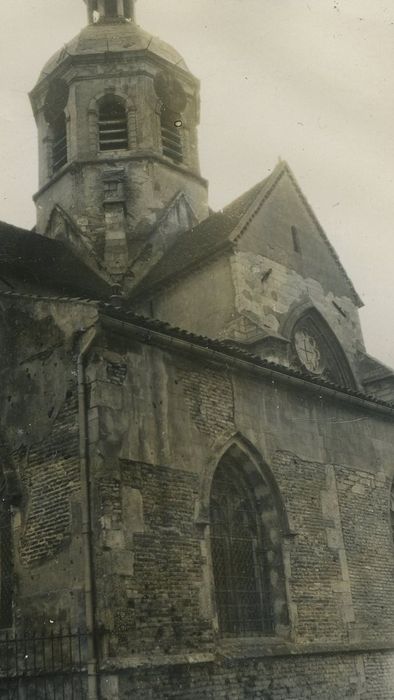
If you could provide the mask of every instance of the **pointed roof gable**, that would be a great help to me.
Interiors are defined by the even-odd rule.
[[[183,191],[179,191],[161,213],[153,226],[147,233],[143,244],[138,251],[129,267],[129,271],[131,274],[131,283],[134,288],[142,278],[149,274],[149,269],[155,266],[166,254],[166,252],[180,236],[198,222],[196,214],[188,197]]]
[[[248,211],[264,183],[270,180],[271,176],[265,180],[260,182],[221,211],[212,214],[200,223],[182,234],[178,237],[156,265],[135,289],[133,294],[138,295],[146,290],[160,285],[173,278],[190,270],[218,252],[234,247],[231,236],[240,221]]]
[[[347,287],[351,298],[359,308],[363,305],[335,250],[332,246],[287,163],[281,160],[269,176],[228,205],[222,211],[213,214],[198,225],[179,236],[157,264],[142,281],[135,290],[136,295],[165,284],[176,277],[184,274],[221,252],[233,249],[242,238],[253,220],[268,201],[284,176],[288,176],[302,204],[313,223],[321,240],[331,256]]]

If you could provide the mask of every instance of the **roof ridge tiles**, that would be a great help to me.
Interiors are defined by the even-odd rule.
[[[244,349],[207,336],[200,336],[184,329],[171,327],[168,323],[136,314],[131,310],[125,310],[118,306],[114,307],[111,303],[85,298],[43,296],[17,292],[0,290],[0,296],[12,299],[17,298],[29,301],[35,301],[93,305],[104,313],[108,312],[108,316],[119,317],[124,321],[128,320],[136,325],[141,324],[146,330],[161,333],[168,336],[175,336],[181,339],[212,350],[248,361],[258,366],[270,369],[282,375],[301,379],[311,384],[327,388],[345,395],[356,397],[390,409],[394,409],[394,404],[353,389],[349,387],[341,386],[329,381],[271,361],[250,353]]]
[[[88,304],[89,305],[100,305],[102,301],[83,297],[52,296],[50,295],[44,295],[16,292],[12,290],[0,290],[0,296],[12,298],[17,298],[29,301],[54,302],[63,303]]]

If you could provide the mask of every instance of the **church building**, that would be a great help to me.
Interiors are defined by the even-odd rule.
[[[280,161],[266,178],[216,214],[209,208],[207,183],[199,166],[200,85],[177,50],[138,27],[133,0],[86,0],[88,25],[46,63],[30,96],[38,133],[39,177],[36,226],[32,232],[0,222],[1,415],[0,600],[0,699],[179,700],[391,700],[394,696],[394,503],[391,499],[394,470],[394,373],[366,351],[359,318],[362,302],[287,163]]]

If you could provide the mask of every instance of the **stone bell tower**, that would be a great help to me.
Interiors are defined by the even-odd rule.
[[[199,82],[190,72],[182,58],[172,47],[141,29],[134,20],[134,0],[86,0],[89,25],[47,62],[30,97],[38,129],[39,149],[39,190],[35,196],[37,208],[37,232],[61,240],[72,246],[85,261],[115,283],[130,286],[134,275],[132,270],[136,260],[140,263],[150,239],[162,219],[171,210],[172,235],[207,217],[207,184],[200,174],[197,139],[199,116]]]

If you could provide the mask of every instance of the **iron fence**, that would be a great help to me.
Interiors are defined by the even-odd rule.
[[[0,637],[0,700],[85,700],[87,696],[87,671],[86,667],[87,651],[87,635],[81,631],[62,630],[18,635],[16,634],[5,634]]]

